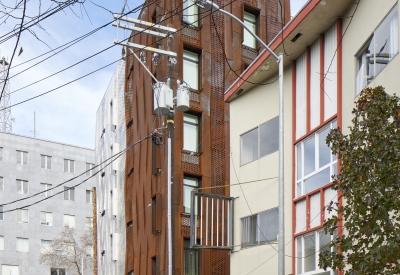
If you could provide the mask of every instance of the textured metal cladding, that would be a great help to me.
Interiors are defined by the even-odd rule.
[[[214,187],[209,192],[229,196],[229,188],[224,186],[229,183],[229,107],[224,101],[224,90],[237,76],[228,69],[224,53],[225,45],[232,47],[232,60],[228,60],[233,68],[239,75],[243,60],[248,64],[256,57],[257,51],[242,51],[242,29],[235,23],[225,24],[226,20],[222,14],[214,13],[212,21],[210,16],[201,18],[199,28],[186,26],[167,42],[165,39],[157,42],[163,50],[173,49],[178,53],[177,65],[170,67],[167,57],[160,56],[157,66],[152,65],[150,54],[146,54],[147,65],[151,71],[155,72],[157,79],[165,79],[170,72],[174,78],[182,78],[182,48],[187,47],[198,50],[201,55],[201,90],[190,92],[190,112],[201,114],[201,132],[200,141],[201,149],[199,153],[182,152],[183,116],[180,112],[176,113],[175,122],[173,182],[173,196],[174,270],[175,275],[183,274],[183,239],[190,237],[189,218],[183,214],[182,197],[182,181],[185,174],[201,177],[201,187]],[[167,240],[166,162],[167,150],[165,144],[158,148],[157,161],[160,171],[155,174],[151,140],[147,140],[127,152],[125,178],[125,204],[126,222],[133,221],[133,226],[127,227],[126,246],[126,272],[134,270],[135,274],[152,274],[151,265],[153,256],[156,260],[156,274],[167,274],[168,267]],[[128,146],[147,135],[158,125],[165,124],[165,118],[156,117],[153,111],[153,95],[151,87],[152,80],[133,56],[128,55],[126,65],[126,80],[125,93],[126,141]],[[277,0],[247,0],[232,2],[232,12],[239,17],[242,16],[244,4],[260,9],[260,23],[265,25],[260,28],[262,38],[268,41],[274,37],[281,27],[277,22]],[[200,254],[200,274],[224,275],[230,273],[229,255],[227,251],[208,249],[201,249]],[[169,17],[168,11],[181,8],[182,3],[169,0],[160,0],[141,11],[144,21],[152,21],[155,10],[157,23],[164,14]],[[162,206],[161,214],[157,212],[157,217],[161,222],[161,230],[153,234],[151,221],[152,209],[150,205],[154,196],[159,196]],[[182,26],[180,13],[162,24],[180,29]],[[148,44],[156,41],[146,35],[139,35],[129,39],[135,43]],[[227,229],[222,227],[222,223],[218,222],[212,235],[220,235]],[[222,209],[214,209],[214,223],[217,223],[217,215],[221,217]],[[217,5],[224,6],[223,0],[216,0]],[[231,41],[225,41],[225,33],[228,32],[227,38],[231,37]]]

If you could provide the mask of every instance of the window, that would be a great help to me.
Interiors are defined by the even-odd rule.
[[[64,214],[64,226],[71,227],[71,228],[75,228],[75,217],[74,215],[70,215]]]
[[[20,180],[17,179],[16,181],[17,189],[17,193],[20,194],[28,194],[28,181]]]
[[[69,173],[74,173],[74,160],[64,159],[64,172]]]
[[[3,213],[4,209],[3,211],[3,206],[0,206],[0,221],[3,221],[4,219],[4,211]]]
[[[86,163],[86,176],[92,176],[94,173],[94,169],[93,169],[95,165],[90,163]]]
[[[40,212],[40,219],[41,225],[43,225],[52,226],[53,224],[53,220],[52,213],[50,212]]]
[[[374,31],[372,35],[363,46],[360,51],[356,56],[358,60],[358,72],[356,82],[356,92],[357,94],[370,83],[398,52],[398,13],[397,4],[395,6],[381,23]]]
[[[255,35],[256,33],[256,26],[257,22],[256,19],[256,15],[246,11],[244,11],[244,23]],[[243,42],[242,44],[251,48],[256,48],[256,40],[245,28],[244,30],[243,38]]]
[[[187,275],[198,275],[199,273],[199,267],[198,269],[199,261],[199,256],[198,251],[190,248],[190,240],[188,239],[184,239],[184,274]]]
[[[86,217],[86,229],[94,228],[93,227],[93,218],[91,217]]]
[[[183,5],[183,22],[187,24],[189,24],[193,26],[198,27],[198,7],[193,0],[184,0]]]
[[[74,192],[75,188],[69,187],[65,187],[64,185],[64,200],[69,200],[74,201]]]
[[[51,275],[66,275],[66,270],[62,268],[51,268]]]
[[[250,247],[266,243],[277,240],[278,230],[278,224],[279,212],[278,208],[274,208],[269,210],[261,212],[257,214],[247,217],[241,219],[242,225],[242,248]]]
[[[309,271],[311,275],[316,273],[311,271],[321,271],[317,274],[326,275],[331,275],[335,274],[332,270],[324,271],[323,268],[318,266],[318,257],[320,253],[334,249],[329,247],[329,243],[335,238],[337,234],[329,235],[331,234],[324,234],[324,230],[322,229],[296,238],[296,266],[297,274],[308,274]]]
[[[19,275],[19,266],[6,265],[2,264],[1,267],[2,267],[1,271],[2,269],[2,274],[6,274]]]
[[[199,117],[195,115],[185,113],[184,115],[183,144],[183,149],[189,151],[198,152],[199,140]]]
[[[28,165],[28,152],[21,151],[17,150],[16,152],[17,160],[17,164],[26,165]]]
[[[86,190],[86,203],[91,203],[92,201],[92,191],[90,190]]]
[[[18,209],[17,212],[17,222],[22,223],[27,223],[29,222],[29,218],[28,211],[27,209]]]
[[[184,50],[183,57],[183,81],[192,89],[199,90],[199,56],[197,53],[186,50]],[[192,0],[188,0],[186,1],[190,1]]]
[[[2,177],[0,177],[0,191],[4,191],[4,178]]]
[[[4,250],[4,236],[0,236],[0,250]]]
[[[297,197],[301,196],[310,192],[331,182],[332,181],[331,176],[337,172],[337,159],[336,155],[333,155],[330,148],[326,144],[326,138],[331,129],[336,127],[336,120],[335,120],[314,134],[310,136],[296,145],[297,161],[297,178],[296,182],[297,188]]]
[[[18,238],[17,236],[16,241],[16,251],[21,252],[29,252],[29,239],[27,238]]]
[[[41,168],[47,169],[51,169],[51,158],[52,158],[51,156],[41,155]]]
[[[279,150],[279,117],[276,117],[262,124],[256,128],[246,133],[241,135],[241,165],[249,163],[264,156],[268,155]]]
[[[51,247],[52,241],[50,240],[41,240],[41,253],[51,252],[49,251],[51,251]]]
[[[3,147],[0,147],[0,161],[3,161]]]
[[[198,188],[199,186],[199,180],[196,178],[188,177],[184,177],[183,184],[183,209],[184,213],[190,213],[191,207],[191,192],[194,188]],[[197,203],[194,204],[197,205]]]
[[[42,183],[40,185],[41,191],[42,192],[41,195],[43,197],[48,197],[52,195],[52,191],[48,189],[51,189],[52,188],[52,184]]]

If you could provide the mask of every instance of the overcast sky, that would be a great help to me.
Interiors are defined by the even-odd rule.
[[[114,64],[87,77],[31,101],[12,107],[12,116],[15,120],[12,125],[14,133],[33,137],[34,125],[34,111],[36,115],[36,136],[39,138],[87,147],[94,148],[95,114],[117,64]],[[18,91],[16,90],[52,74],[112,45],[116,35],[116,28],[109,25],[51,58],[16,76],[11,77],[51,54],[45,56],[11,69],[10,76],[11,103],[14,104],[55,88],[112,62],[117,60],[121,54],[121,46],[116,46],[70,69],[38,83]],[[95,29],[109,22],[113,19],[110,11],[117,13],[121,11],[123,0],[86,0],[84,4],[87,14],[78,3],[70,9],[68,8],[44,20],[40,23],[44,30],[34,26],[32,29],[39,39],[44,41],[47,45],[37,39],[28,31],[22,32],[17,54],[21,46],[23,50],[22,55],[14,57],[12,67],[58,47]],[[16,42],[16,36],[0,44],[0,56],[10,59]],[[0,26],[0,40],[21,21],[11,18]],[[37,15],[40,0],[29,0],[27,6],[27,15]],[[295,14],[304,4],[307,0],[292,0],[291,14]],[[127,0],[128,6],[125,11],[131,10],[142,4],[143,0]],[[41,0],[41,11],[45,11],[53,1],[47,0]],[[119,30],[119,38],[127,37],[128,32]],[[7,0],[2,2],[13,7],[16,2],[12,0]],[[17,10],[12,15],[17,16],[22,15],[22,10]],[[105,8],[96,7],[93,2]],[[26,18],[25,22],[31,19]]]
[[[12,126],[14,133],[30,136],[33,136],[34,124],[34,112],[36,112],[36,125],[37,137],[50,140],[87,147],[94,148],[95,114],[116,66],[115,64],[89,76],[43,96],[12,108],[12,116],[15,120]],[[67,67],[87,57],[112,45],[116,35],[116,28],[109,25],[97,32],[40,64],[10,79],[11,103],[14,104],[57,87],[117,60],[121,54],[121,46],[116,46],[72,68],[43,81],[13,93],[16,90]],[[38,38],[45,42],[48,46],[36,39],[32,34],[27,31],[22,32],[17,53],[22,45],[23,50],[22,55],[14,57],[12,67],[48,51],[64,44],[89,32],[96,28],[109,22],[113,19],[110,12],[96,6],[87,0],[84,5],[88,14],[77,4],[72,9],[68,8],[42,21],[41,26],[46,30],[44,31],[37,27],[32,28]],[[91,0],[95,3],[113,12],[120,12],[123,4],[123,0]],[[16,42],[16,36],[0,44],[0,56],[10,59]],[[10,19],[0,27],[0,36],[4,36],[20,21]],[[26,11],[30,15],[37,14],[39,7],[39,0],[29,0]],[[11,69],[10,76],[14,75],[51,54]],[[127,9],[131,10],[143,2],[136,0],[128,0]],[[52,2],[48,0],[41,0],[41,11],[46,10]],[[126,37],[129,33],[119,30],[119,37]],[[22,10],[18,10],[12,14],[18,16],[22,15]],[[14,1],[4,1],[10,6],[16,5]],[[30,19],[26,18],[26,22]]]

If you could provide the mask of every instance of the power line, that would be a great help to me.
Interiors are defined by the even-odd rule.
[[[114,155],[103,162],[101,164],[97,165],[97,167],[107,161],[111,159],[113,159],[111,161],[107,163],[107,164],[92,175],[87,178],[79,183],[70,187],[66,189],[49,196],[33,203],[29,204],[19,207],[8,210],[2,211],[0,213],[12,212],[21,209],[26,209],[26,208],[34,205],[44,201],[62,193],[78,186],[82,184],[98,174],[121,156],[126,152],[136,145],[152,137],[153,133],[149,135],[132,144],[126,148],[122,151]],[[71,179],[70,180],[57,185],[57,186],[35,194],[29,197],[12,202],[5,204],[0,205],[2,206],[7,205],[15,202],[30,198],[31,197],[36,196],[47,191],[51,190],[64,184],[74,179]],[[80,176],[86,173],[86,170],[85,172],[80,175]],[[93,169],[95,168],[88,170],[89,171]]]
[[[27,99],[7,107],[0,110],[1,111],[21,104],[34,99],[42,96],[63,87],[67,85],[83,78],[94,73],[111,65],[119,61],[120,59],[117,60],[112,62],[102,67],[82,76],[50,90],[48,91],[33,97]],[[96,54],[95,54],[68,67],[51,75],[44,78],[40,80],[30,84],[22,88],[16,90],[10,93],[10,94],[37,83],[43,80],[55,75],[72,67],[96,55],[100,53],[100,52]],[[174,34],[180,31],[185,28],[187,27],[185,26],[182,27],[175,32],[172,34]],[[148,28],[143,30],[144,31],[139,32],[132,36],[130,37],[133,37],[137,35],[150,28],[152,27]],[[149,44],[151,45],[166,38],[161,38],[154,42],[155,43]],[[116,46],[114,45],[111,46],[101,51],[102,52],[109,49],[110,48]],[[128,37],[127,39],[121,40],[123,41],[129,39]],[[140,50],[135,51],[139,53]],[[180,14],[180,11],[176,12]],[[230,4],[229,2],[227,5]],[[165,20],[168,19],[167,17]],[[188,8],[191,6],[187,7]]]

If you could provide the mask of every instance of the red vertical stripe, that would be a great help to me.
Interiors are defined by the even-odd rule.
[[[307,47],[306,54],[306,131],[307,135],[310,131],[311,117],[311,109],[310,102],[311,104],[310,97],[310,85],[311,65],[311,52],[310,47]]]

